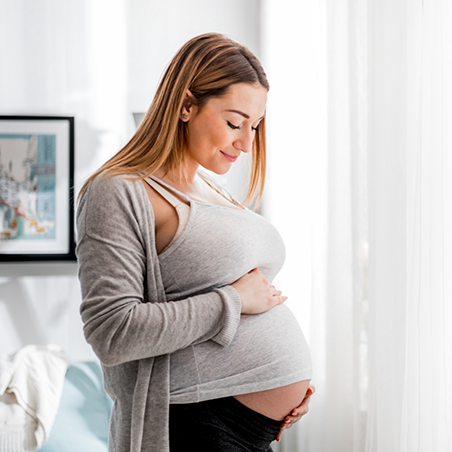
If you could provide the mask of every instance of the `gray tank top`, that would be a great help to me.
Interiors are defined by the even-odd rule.
[[[208,292],[216,288],[231,284],[254,268],[258,268],[268,280],[272,281],[282,266],[285,256],[284,244],[277,230],[263,217],[249,210],[204,203],[194,200],[151,175],[148,183],[154,187],[174,205],[179,216],[179,227],[174,240],[158,255],[167,301],[175,301]],[[189,403],[271,389],[311,378],[312,369],[309,349],[298,323],[288,307],[284,303],[261,315],[242,315],[234,340],[227,348],[209,340],[172,353],[170,363],[170,403]],[[176,193],[189,202],[189,210],[176,206],[180,202],[171,193]]]

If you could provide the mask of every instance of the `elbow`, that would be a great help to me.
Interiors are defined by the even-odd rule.
[[[115,347],[107,333],[98,330],[90,332],[85,328],[84,332],[86,341],[88,342],[96,356],[102,364],[108,367],[114,366],[122,363],[126,361],[118,349],[118,347]]]
[[[98,346],[94,346],[92,343],[91,346],[95,354],[103,365],[107,367],[111,367],[120,364],[124,362],[119,353],[110,348],[106,347]]]
[[[96,355],[104,366],[110,367],[121,363],[116,359],[115,358],[114,354],[107,351],[94,350],[94,347],[93,349]]]

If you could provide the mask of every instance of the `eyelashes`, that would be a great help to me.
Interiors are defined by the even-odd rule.
[[[236,130],[240,129],[240,126],[236,126],[228,121],[227,122],[228,125],[231,129]],[[252,130],[256,132],[257,130],[258,132],[258,127],[251,127]]]
[[[233,125],[233,124],[228,121],[227,122],[228,125],[231,129],[236,130],[241,128],[238,126]]]

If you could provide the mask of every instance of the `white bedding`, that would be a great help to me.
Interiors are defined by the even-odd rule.
[[[69,362],[64,350],[60,347],[55,345],[40,346],[36,345],[27,345],[13,354],[7,355],[0,355],[0,452],[32,452],[41,447],[48,438],[59,406],[65,375]]]

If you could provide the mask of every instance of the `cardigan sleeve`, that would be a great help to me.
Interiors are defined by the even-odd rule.
[[[77,253],[82,294],[81,314],[84,325],[85,337],[102,363],[108,366],[116,365],[125,362],[167,354],[194,344],[212,339],[225,347],[232,341],[240,319],[240,299],[236,291],[229,285],[204,294],[173,302],[166,302],[160,275],[157,255],[155,251],[153,213],[148,199],[143,197],[145,190],[139,190],[141,182],[117,177],[104,177],[91,183],[83,194],[79,204],[77,219],[78,236]]]

